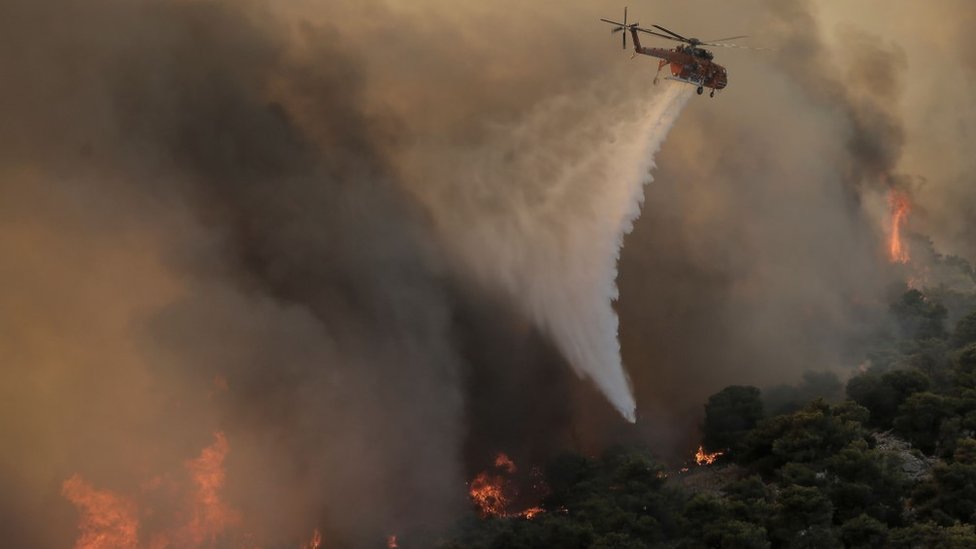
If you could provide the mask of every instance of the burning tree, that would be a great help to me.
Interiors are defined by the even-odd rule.
[[[890,221],[888,243],[888,252],[889,260],[895,263],[907,263],[910,259],[909,251],[907,245],[904,240],[903,233],[904,226],[911,211],[911,205],[909,197],[906,193],[892,189],[889,191],[888,200],[890,212]]]
[[[519,495],[519,491],[512,477],[518,470],[514,462],[504,453],[499,453],[495,458],[492,469],[480,472],[469,484],[469,496],[482,518],[495,517],[521,517],[532,519],[544,511],[541,507],[533,506],[521,511],[515,511],[511,509]]]
[[[174,526],[161,528],[152,532],[140,532],[141,520],[151,512],[142,508],[133,499],[107,491],[96,489],[79,475],[74,475],[62,484],[62,494],[80,510],[79,533],[74,549],[138,549],[145,546],[155,549],[212,547],[219,540],[229,536],[234,539],[247,537],[244,533],[231,531],[241,525],[241,515],[224,501],[222,493],[226,477],[224,462],[230,450],[229,444],[223,433],[216,432],[213,444],[203,449],[200,455],[183,463],[190,482],[173,503],[174,510],[171,522]],[[147,539],[149,543],[145,545],[141,542]]]
[[[700,445],[695,455],[695,460],[697,465],[710,465],[714,463],[718,457],[722,456],[725,452],[718,451],[711,453],[705,452],[703,446]]]
[[[76,474],[62,484],[62,495],[77,507],[80,513],[79,526],[79,535],[75,544],[75,549],[137,549],[139,524],[138,509],[135,503],[123,497],[110,492],[95,489],[92,485]]]

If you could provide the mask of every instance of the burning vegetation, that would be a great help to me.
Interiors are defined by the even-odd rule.
[[[888,256],[890,261],[894,263],[907,263],[910,259],[909,250],[903,234],[904,228],[911,210],[911,202],[907,193],[895,190],[889,190],[888,201],[890,213],[890,221],[888,241]]]
[[[135,503],[123,497],[107,491],[96,490],[86,481],[76,474],[62,484],[62,495],[75,505],[80,514],[78,527],[79,532],[74,549],[137,549],[139,545],[138,531],[139,527],[138,509]]]
[[[315,529],[312,536],[310,540],[306,542],[301,545],[300,549],[319,549],[322,544],[322,536],[319,530]]]
[[[527,519],[532,519],[544,511],[541,507],[532,506],[520,511],[516,511],[511,508],[518,502],[520,493],[513,477],[518,471],[517,465],[504,453],[499,453],[495,458],[492,469],[480,472],[475,477],[469,484],[469,497],[474,504],[480,516],[484,518],[495,517],[523,517]],[[535,484],[534,488],[539,488],[539,484]]]
[[[504,476],[485,471],[478,474],[470,483],[469,495],[482,517],[497,516],[503,516],[507,514],[506,510],[510,501],[508,481]]]
[[[183,463],[187,479],[164,482],[158,478],[143,485],[144,495],[169,501],[173,510],[170,516],[159,517],[159,510],[149,505],[139,505],[134,499],[105,490],[97,489],[79,475],[73,475],[62,484],[62,495],[78,509],[80,516],[74,549],[202,549],[224,544],[234,547],[254,547],[250,533],[241,531],[243,522],[241,513],[227,504],[222,495],[226,479],[225,461],[230,451],[229,442],[223,433],[215,432],[213,443],[202,450],[199,456]],[[319,549],[322,545],[322,534],[316,528],[310,540],[301,544],[299,549]],[[151,518],[155,527],[144,527],[145,519]],[[167,493],[166,487],[173,488],[173,494]]]
[[[709,453],[705,452],[703,446],[700,445],[695,455],[696,464],[700,466],[705,465],[710,465],[714,463],[718,457],[722,456],[724,453],[720,451]]]
[[[254,547],[246,530],[262,518],[256,509],[229,497],[227,460],[236,441],[218,432],[138,489],[115,484],[123,479],[61,469],[61,456],[83,452],[89,464],[104,445],[84,446],[102,432],[133,448],[152,436],[165,449],[181,448],[185,429],[217,416],[235,429],[254,429],[249,440],[276,442],[251,462],[271,483],[292,472],[260,470],[276,458],[299,471],[280,495],[301,491],[283,512],[316,513],[341,508],[324,534],[302,525],[286,539],[289,547],[347,546],[368,535],[375,546],[409,545],[416,525],[431,525],[466,489],[478,514],[487,521],[582,531],[580,546],[624,546],[631,540],[681,539],[668,519],[688,502],[670,498],[658,484],[666,476],[644,455],[574,456],[553,469],[554,496],[537,507],[516,463],[503,453],[460,476],[469,433],[513,434],[563,429],[581,440],[616,438],[571,382],[520,408],[525,395],[554,387],[547,372],[491,379],[492,383],[464,383],[482,371],[532,371],[551,362],[595,379],[625,416],[633,418],[626,372],[620,367],[619,348],[632,352],[628,362],[642,400],[679,386],[657,408],[678,412],[720,376],[704,376],[721,362],[724,372],[779,375],[822,358],[795,342],[832,351],[849,318],[836,296],[868,286],[876,272],[910,261],[907,239],[911,197],[891,191],[889,223],[869,228],[887,238],[859,240],[861,225],[832,210],[847,203],[820,192],[806,215],[788,215],[797,200],[847,170],[848,154],[879,157],[880,171],[890,171],[900,154],[900,124],[887,124],[885,108],[862,113],[855,102],[797,114],[795,121],[817,118],[812,152],[842,151],[807,165],[788,163],[807,153],[770,146],[812,129],[743,114],[695,118],[670,146],[675,160],[661,159],[661,182],[674,181],[646,205],[651,214],[629,238],[640,246],[620,264],[621,301],[614,303],[621,225],[628,228],[670,115],[652,132],[642,86],[614,86],[608,96],[589,84],[619,80],[599,58],[559,52],[511,70],[467,71],[480,42],[425,50],[428,27],[397,9],[395,51],[422,51],[419,64],[361,63],[359,46],[374,37],[353,27],[331,25],[346,10],[325,5],[324,15],[240,9],[251,2],[89,2],[67,11],[26,0],[12,0],[3,255],[16,259],[5,271],[4,374],[14,401],[5,440],[43,442],[3,462],[11,464],[8,523],[38,523],[21,527],[24,540],[55,518],[42,492],[55,470],[64,508],[78,513],[57,535],[73,538],[75,549]],[[809,439],[785,435],[831,428],[830,417],[843,415],[844,426],[886,417],[875,411],[812,409],[773,428],[753,422],[715,430],[738,442],[757,432],[770,442],[783,439],[766,476],[784,484],[767,492],[739,489],[737,508],[766,510],[775,521],[723,512],[721,505],[705,506],[715,528],[690,527],[688,536],[717,529],[730,537],[688,544],[745,546],[748,536],[788,547],[781,524],[807,524],[818,540],[849,534],[852,519],[878,531],[905,525],[879,506],[847,509],[839,498],[816,509],[836,518],[782,516],[799,504],[837,498],[836,492],[787,484],[788,477],[845,467],[826,456],[796,458],[786,453]],[[883,385],[877,399],[920,412],[888,427],[911,432],[921,449],[938,442],[940,457],[955,467],[957,441],[974,429],[967,389],[949,386],[974,372],[962,368],[957,349],[943,357],[940,333],[880,355],[887,364],[924,365],[933,382]],[[875,70],[851,71],[850,87],[816,80],[847,72],[822,70],[814,61],[833,58],[813,34],[784,24],[792,44],[787,75],[800,85],[773,87],[822,95],[820,102],[857,99],[860,89],[898,90],[900,86],[863,85],[867,77],[885,78],[885,51],[850,47],[851,60],[865,52]],[[239,364],[233,387],[217,376],[207,403],[181,401],[182,413],[157,412],[143,393],[181,395],[206,373]],[[915,498],[919,518],[940,525],[971,522],[944,502],[966,501],[948,489],[935,501]],[[819,147],[843,134],[817,114],[837,113],[851,119],[853,146]],[[530,59],[536,41],[500,37],[502,59]],[[116,315],[119,280],[155,280]],[[845,430],[823,440],[840,441],[834,455],[874,458]],[[536,325],[506,333],[476,333],[485,326],[508,326],[508,306]],[[103,404],[134,421],[118,426],[102,423],[103,411],[77,418],[73,413]],[[803,3],[780,2],[771,10],[808,24]],[[574,6],[551,26],[560,30],[590,8]],[[460,60],[457,66],[425,75],[429,59]],[[571,355],[594,341],[611,356]],[[771,186],[784,173],[796,174],[796,185]],[[848,269],[848,260],[868,258],[872,268]],[[695,455],[699,466],[713,463],[721,453]],[[477,430],[509,422],[514,433]],[[923,263],[922,247],[912,240],[913,263]],[[114,451],[101,470],[126,460]],[[721,153],[721,144],[735,143],[742,153]],[[89,250],[117,250],[109,262]],[[704,444],[734,454],[735,444]],[[77,387],[76,379],[113,381]]]
[[[702,430],[703,442],[694,455],[699,466],[728,461],[729,467],[694,468],[686,475],[667,475],[651,454],[643,449],[616,448],[597,458],[571,454],[552,460],[545,476],[551,491],[542,504],[549,510],[530,521],[509,519],[505,515],[467,524],[449,549],[485,547],[893,547],[976,547],[976,496],[971,489],[976,476],[976,442],[970,424],[976,401],[976,291],[962,297],[944,293],[909,290],[890,303],[888,325],[897,327],[894,332],[878,331],[868,348],[891,364],[869,364],[843,384],[836,375],[808,376],[791,393],[775,387],[765,392],[750,386],[729,386],[708,398]],[[946,322],[946,306],[967,307],[955,322]],[[723,453],[705,451],[705,446],[723,449]],[[960,299],[956,305],[940,299]]]

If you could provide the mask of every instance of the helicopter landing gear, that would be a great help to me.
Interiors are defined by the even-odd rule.
[[[655,85],[658,85],[659,81],[659,78],[657,77],[655,77],[653,81],[654,86]]]
[[[715,94],[715,90],[713,88],[710,93],[710,97],[713,98]]]
[[[698,95],[702,95],[704,90],[703,86],[699,86],[697,89],[697,93]]]

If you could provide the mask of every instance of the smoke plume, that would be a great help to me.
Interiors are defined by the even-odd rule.
[[[589,451],[623,440],[649,442],[664,455],[693,451],[703,398],[725,385],[791,382],[807,369],[843,371],[860,360],[857,341],[885,308],[888,282],[904,283],[885,257],[883,189],[910,190],[914,203],[905,231],[931,236],[931,249],[974,259],[972,58],[972,3],[960,0],[921,9],[911,0],[817,5],[796,1],[739,5],[703,0],[630,10],[640,20],[706,38],[743,34],[776,53],[718,50],[731,82],[716,98],[689,98],[679,87],[652,87],[654,61],[624,53],[597,18],[614,16],[622,6],[611,2],[452,2],[188,0],[6,0],[0,8],[0,337],[0,531],[10,547],[69,547],[106,523],[123,542],[146,546],[158,533],[179,532],[199,514],[190,467],[218,443],[220,468],[205,494],[238,520],[218,522],[198,544],[298,547],[319,530],[326,547],[375,547],[394,534],[403,546],[430,546],[451,522],[469,511],[465,483],[501,450],[526,469],[568,446]],[[117,511],[116,522],[102,523],[93,500]]]

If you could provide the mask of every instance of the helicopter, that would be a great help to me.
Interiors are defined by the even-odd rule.
[[[601,21],[614,25],[611,34],[623,31],[629,31],[633,40],[635,53],[660,58],[654,84],[658,83],[661,71],[665,66],[670,65],[671,75],[664,78],[697,86],[697,94],[701,96],[706,88],[711,88],[710,97],[714,97],[715,91],[724,89],[728,83],[727,69],[713,61],[714,54],[701,46],[718,47],[745,47],[727,42],[748,36],[737,36],[707,41],[686,37],[656,24],[651,26],[664,33],[640,27],[638,22],[627,24],[627,8],[624,7],[624,19],[622,23],[600,18]],[[672,49],[649,47],[642,47],[638,33],[644,33],[682,43]],[[627,32],[623,32],[623,49],[627,48]]]

